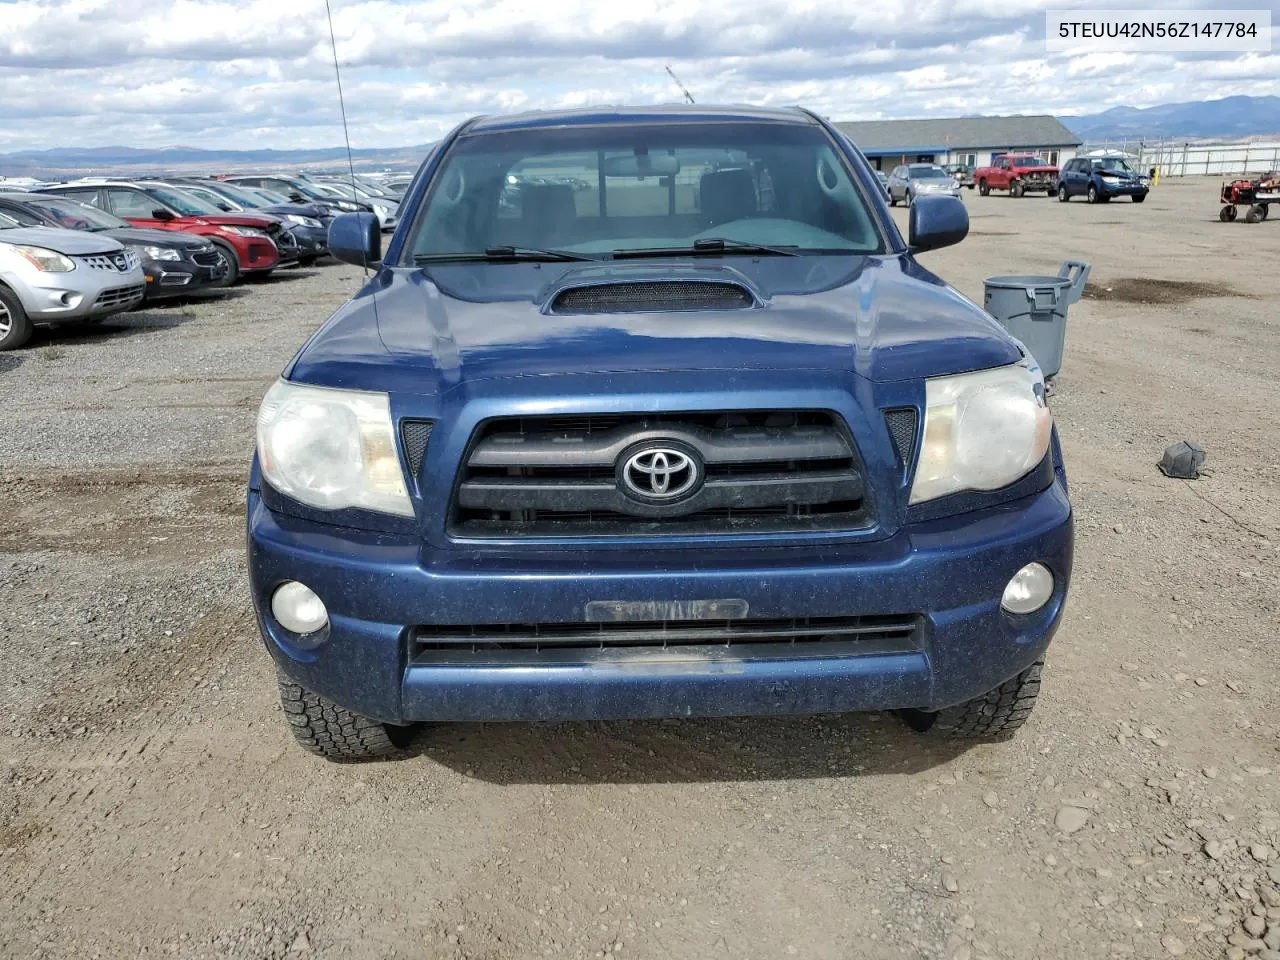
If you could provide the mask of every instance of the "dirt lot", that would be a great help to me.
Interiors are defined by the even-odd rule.
[[[357,286],[359,271],[332,265],[251,287],[228,301],[137,313],[83,335],[40,336],[28,349],[0,357],[0,586],[0,954],[6,957],[643,958],[1065,958],[1253,955],[1280,936],[1280,718],[1276,707],[1280,489],[1276,395],[1280,377],[1280,222],[1219,224],[1212,181],[1163,183],[1144,206],[966,196],[974,226],[967,242],[922,259],[976,299],[985,274],[1051,270],[1066,257],[1094,262],[1093,295],[1072,309],[1066,361],[1053,404],[1065,446],[1078,520],[1077,567],[1067,619],[1052,649],[1040,708],[1016,741],[968,749],[933,748],[887,716],[434,728],[413,758],[374,766],[329,766],[296,748],[278,715],[272,673],[248,615],[240,507],[257,400],[304,336]],[[1163,478],[1154,467],[1164,445],[1188,437],[1205,445],[1214,475],[1193,484]]]

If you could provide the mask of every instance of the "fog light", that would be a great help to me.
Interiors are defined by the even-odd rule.
[[[1004,590],[1001,605],[1005,611],[1015,614],[1028,614],[1034,612],[1044,606],[1052,595],[1054,583],[1052,574],[1047,567],[1039,563],[1031,563],[1020,569],[1009,582]]]
[[[302,635],[313,633],[326,625],[328,621],[327,611],[321,599],[310,589],[302,583],[292,581],[282,584],[274,593],[271,600],[272,613],[276,620],[289,631]]]

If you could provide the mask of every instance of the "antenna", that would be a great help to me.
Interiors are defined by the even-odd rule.
[[[696,103],[693,97],[680,81],[673,71],[670,65],[666,65],[665,70],[682,93],[687,102],[691,104]]]
[[[353,201],[358,200],[346,112],[336,45],[336,39],[333,24],[330,0],[325,0],[325,4],[338,92],[350,181],[353,194]],[[366,278],[369,272],[368,263],[364,261],[363,267]]]

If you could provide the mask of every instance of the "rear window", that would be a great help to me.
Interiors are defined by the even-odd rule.
[[[408,249],[412,255],[474,254],[495,246],[535,247],[606,256],[613,251],[659,247],[685,247],[702,238],[785,247],[801,253],[876,253],[884,246],[860,188],[852,179],[835,144],[819,126],[763,123],[652,124],[550,127],[466,136],[452,147],[435,177]]]

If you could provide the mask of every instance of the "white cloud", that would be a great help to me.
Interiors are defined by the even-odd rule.
[[[1094,54],[1072,59],[1044,54],[1044,12],[1061,0],[917,0],[911,3],[832,4],[815,0],[760,0],[738,4],[691,3],[686,0],[539,0],[446,0],[334,0],[334,18],[354,146],[392,146],[430,141],[470,114],[605,103],[651,103],[680,99],[663,68],[669,63],[701,102],[802,103],[836,119],[1021,112],[1090,113],[1121,103],[1142,107],[1163,100],[1280,92],[1280,53],[1201,56]],[[321,0],[290,4],[260,0],[0,0],[0,151],[116,143],[141,146],[177,143],[234,148],[336,145],[341,136],[327,26]],[[1154,6],[1187,5],[1183,0],[1163,0]]]

